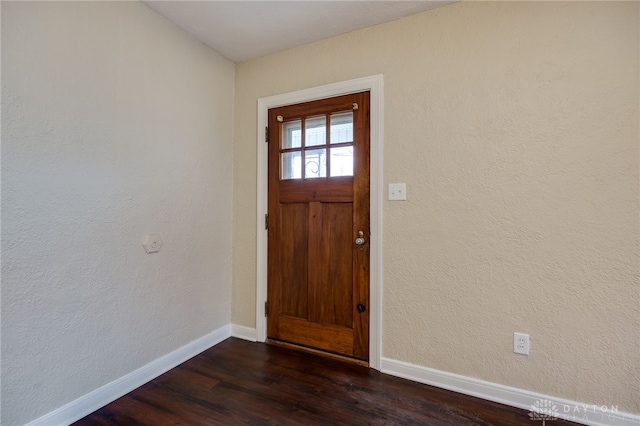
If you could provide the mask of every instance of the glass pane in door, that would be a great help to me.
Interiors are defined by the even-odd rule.
[[[330,177],[341,176],[353,176],[353,146],[349,146],[345,147],[330,148]]]
[[[301,151],[295,151],[293,152],[287,152],[281,154],[281,180],[294,179],[301,179],[302,166]]]
[[[334,114],[330,116],[330,143],[333,144],[338,143],[353,142],[353,112],[348,112],[346,113]]]
[[[326,145],[326,117],[324,116],[319,117],[307,118],[305,121],[305,145],[306,147],[322,145]]]
[[[282,128],[282,149],[297,148],[301,148],[301,137],[302,135],[301,130],[302,126],[301,124],[301,120],[296,120],[298,121],[294,121],[283,123]]]
[[[315,178],[326,177],[326,149],[315,149],[305,151],[305,178]]]

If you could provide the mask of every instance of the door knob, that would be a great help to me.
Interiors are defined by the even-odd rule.
[[[355,243],[357,245],[364,245],[365,243],[364,235],[363,231],[359,231],[358,234],[358,238],[356,238]]]
[[[356,307],[359,313],[361,313],[365,311],[366,309],[365,305],[361,303],[358,303]]]

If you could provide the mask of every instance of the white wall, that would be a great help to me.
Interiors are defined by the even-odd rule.
[[[383,357],[589,404],[616,406],[621,410],[640,414],[640,298],[638,202],[639,130],[639,4],[635,2],[461,2],[392,22],[239,64],[236,68],[234,182],[233,323],[249,326],[255,325],[255,267],[256,175],[252,166],[256,161],[256,101],[260,98],[375,74],[384,74],[384,183],[407,182],[407,202],[384,202],[384,258]],[[531,355],[526,357],[512,353],[513,331],[531,334]]]
[[[191,38],[143,4],[136,2],[2,2],[2,425],[20,425],[61,406],[230,322],[231,278],[232,152],[234,65]],[[147,255],[140,240],[148,232],[159,232],[164,242],[160,253]]]

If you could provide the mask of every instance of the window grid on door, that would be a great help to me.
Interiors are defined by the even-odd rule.
[[[280,180],[297,179],[309,179],[344,176],[353,176],[353,113],[349,111],[316,116],[305,117],[283,122],[281,126],[280,169]],[[329,123],[329,132],[327,132],[327,123]]]

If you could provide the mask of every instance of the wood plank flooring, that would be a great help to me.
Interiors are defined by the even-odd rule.
[[[75,426],[107,425],[338,425],[539,425],[543,422],[530,420],[527,411],[517,409],[383,374],[373,369],[300,351],[230,338],[77,422]],[[568,426],[574,423],[554,419],[545,424]]]

